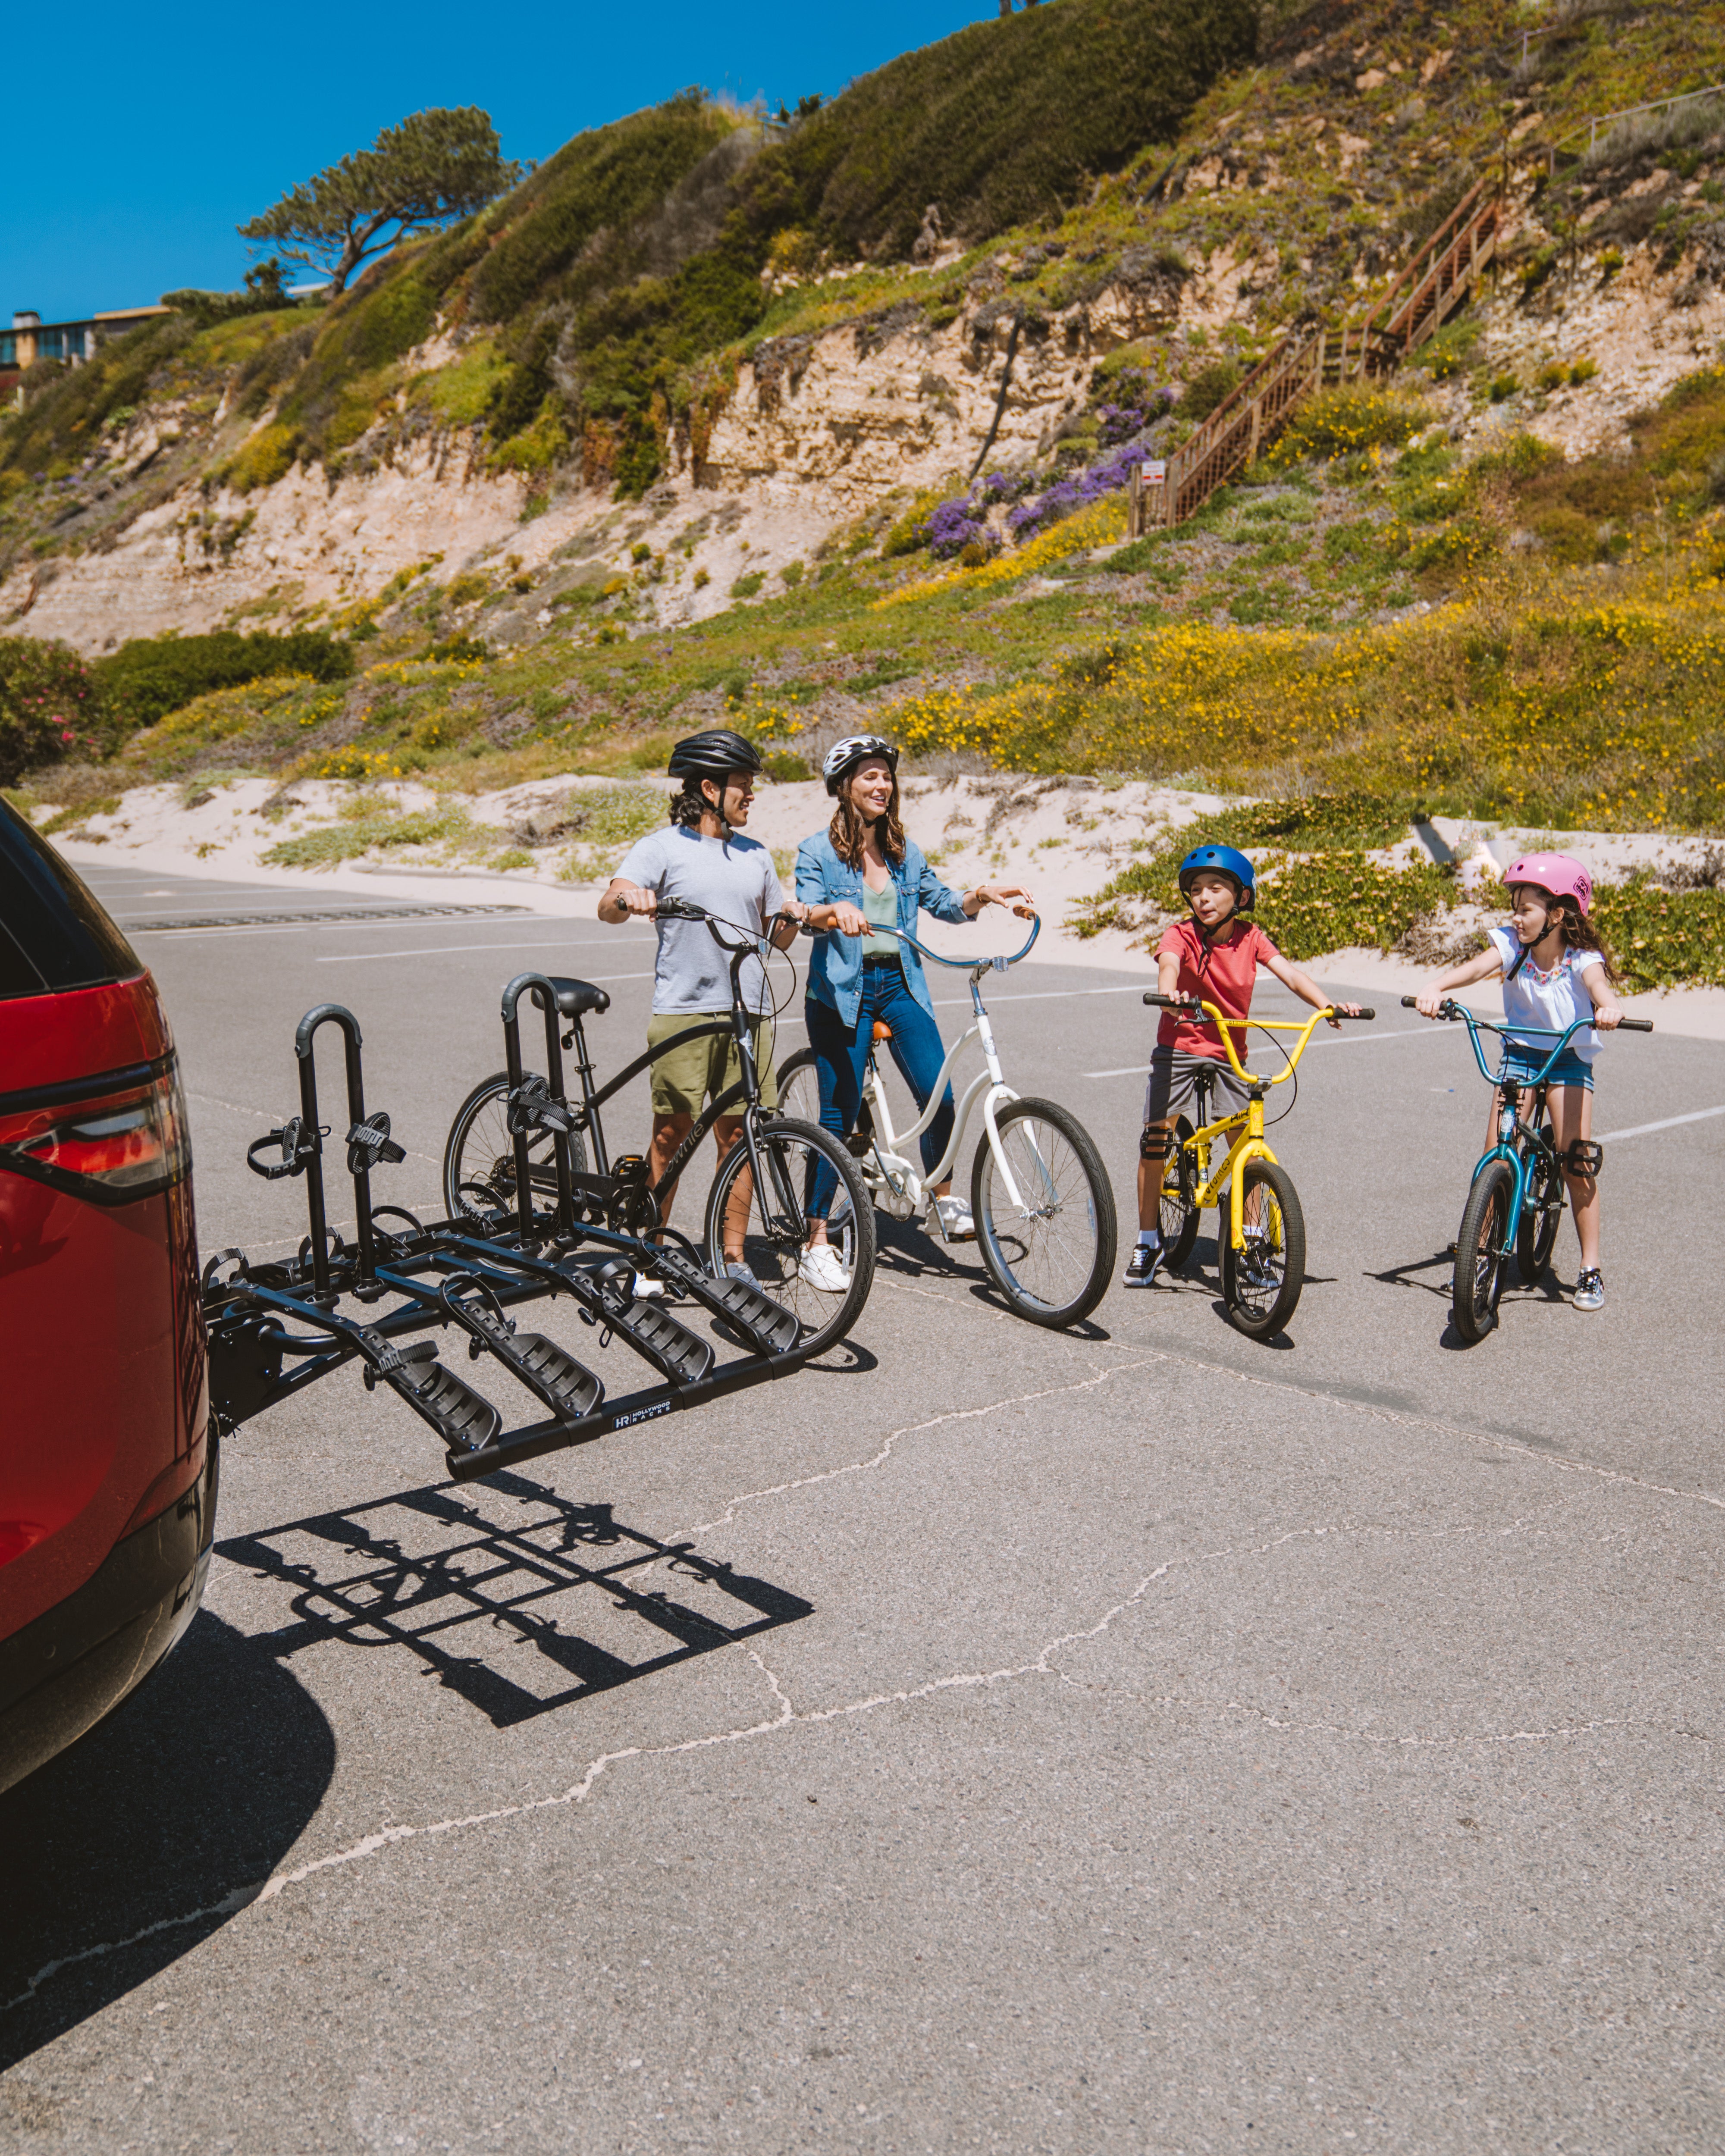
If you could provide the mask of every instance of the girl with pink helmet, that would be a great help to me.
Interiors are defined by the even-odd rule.
[[[1492,930],[1486,950],[1440,974],[1415,1000],[1420,1012],[1434,1019],[1445,996],[1456,988],[1501,976],[1507,1027],[1502,1075],[1525,1083],[1543,1067],[1556,1036],[1578,1020],[1589,1019],[1590,1025],[1574,1035],[1549,1073],[1548,1099],[1580,1246],[1581,1262],[1574,1301],[1577,1309],[1598,1310],[1604,1300],[1599,1258],[1598,1149],[1590,1141],[1594,1061],[1603,1033],[1614,1029],[1624,1016],[1613,995],[1618,979],[1609,951],[1589,917],[1594,885],[1586,868],[1569,855],[1535,852],[1512,862],[1506,875],[1512,906],[1510,925]],[[1487,1127],[1487,1147],[1495,1138],[1499,1096],[1494,1089]],[[1529,1029],[1525,1043],[1515,1038],[1517,1025]]]

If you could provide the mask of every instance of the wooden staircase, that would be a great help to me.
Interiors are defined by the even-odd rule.
[[[1181,523],[1256,459],[1278,434],[1297,404],[1322,386],[1388,377],[1465,305],[1496,257],[1503,210],[1501,192],[1481,179],[1418,252],[1365,320],[1337,333],[1308,328],[1290,332],[1168,459],[1162,484],[1142,484],[1136,470],[1129,497],[1128,536]]]

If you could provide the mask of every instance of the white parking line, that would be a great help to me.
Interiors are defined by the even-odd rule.
[[[1599,1134],[1599,1142],[1619,1141],[1725,1115],[1725,1106],[1719,1106],[1638,1126]]]

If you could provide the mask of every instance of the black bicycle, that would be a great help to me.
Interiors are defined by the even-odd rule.
[[[666,897],[658,901],[659,917],[705,922],[730,959],[731,1009],[728,1014],[701,1017],[639,1057],[601,1087],[596,1082],[582,1020],[609,1009],[608,993],[590,983],[556,978],[558,1013],[571,1026],[562,1044],[574,1050],[582,1098],[565,1109],[572,1170],[607,1184],[609,1225],[624,1233],[650,1237],[662,1226],[659,1194],[675,1184],[721,1116],[741,1116],[742,1129],[718,1168],[708,1198],[702,1240],[709,1270],[723,1280],[726,1225],[741,1226],[744,1259],[768,1296],[793,1312],[803,1330],[804,1354],[817,1353],[850,1332],[867,1301],[875,1262],[875,1214],[854,1160],[840,1142],[819,1127],[770,1111],[762,1103],[754,1047],[754,1014],[743,1004],[740,969],[751,953],[767,963],[773,949],[768,939],[685,901]],[[451,1215],[487,1220],[516,1208],[517,1126],[526,1128],[531,1188],[549,1197],[556,1189],[554,1147],[548,1120],[531,1114],[533,1075],[501,1071],[476,1085],[456,1113],[444,1152],[444,1201]],[[600,1111],[659,1057],[692,1040],[721,1035],[735,1040],[742,1075],[706,1106],[655,1183],[644,1155],[608,1157]],[[809,1203],[818,1161],[829,1163],[850,1199],[842,1238],[834,1237],[846,1286],[837,1293],[815,1286],[803,1265],[809,1236]]]

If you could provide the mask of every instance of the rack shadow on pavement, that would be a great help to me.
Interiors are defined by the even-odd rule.
[[[526,1478],[506,1472],[465,1487],[436,1485],[285,1523],[217,1545],[228,1561],[292,1589],[294,1621],[253,1641],[280,1661],[325,1643],[407,1651],[500,1729],[811,1615],[814,1605],[795,1594],[616,1520],[608,1503],[575,1503]]]

